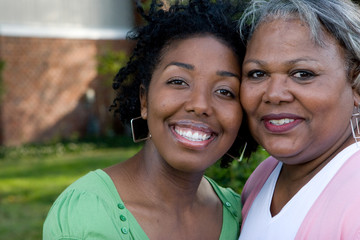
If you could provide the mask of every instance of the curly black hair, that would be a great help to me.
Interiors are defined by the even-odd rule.
[[[240,38],[237,28],[237,20],[239,19],[243,5],[241,1],[221,0],[190,0],[185,3],[177,1],[167,9],[162,1],[156,0],[152,0],[149,11],[146,12],[138,0],[137,3],[137,10],[146,22],[146,24],[136,28],[127,34],[127,38],[131,40],[136,40],[137,42],[130,58],[125,67],[121,68],[114,78],[113,84],[113,88],[118,93],[109,109],[114,111],[114,115],[118,115],[124,124],[129,124],[131,119],[140,116],[140,106],[139,93],[141,84],[145,87],[145,91],[147,91],[155,68],[160,61],[167,48],[173,41],[201,35],[210,35],[214,36],[232,49],[241,64],[245,53],[245,48]],[[257,144],[252,138],[248,129],[248,125],[245,116],[237,138],[227,154],[221,158],[221,167],[227,167],[233,159],[230,155],[234,157],[240,156],[240,152],[244,147],[247,142],[247,147],[244,153],[244,157],[249,157],[252,152],[256,150]]]

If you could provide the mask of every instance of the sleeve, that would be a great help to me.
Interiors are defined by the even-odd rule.
[[[111,216],[111,206],[109,210],[108,204],[100,197],[92,193],[72,189],[66,191],[60,195],[51,208],[44,223],[43,230],[43,240],[56,240],[65,239],[69,240],[90,239],[119,239],[119,235],[117,231],[116,222],[114,221],[117,217]]]

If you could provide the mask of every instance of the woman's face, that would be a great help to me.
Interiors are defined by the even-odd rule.
[[[151,140],[156,147],[157,154],[170,166],[181,171],[194,172],[203,171],[224,155],[233,143],[237,135],[242,119],[242,113],[239,96],[240,88],[240,67],[236,57],[228,47],[214,37],[205,36],[201,37],[193,37],[175,41],[167,48],[153,74],[147,94],[141,97],[142,107],[142,116],[147,119],[149,130],[152,136]]]
[[[277,19],[260,25],[255,32],[248,46],[243,66],[241,93],[241,102],[249,117],[249,122],[251,131],[256,140],[272,155],[285,163],[292,164],[303,163],[318,158],[326,159],[339,148],[343,147],[344,142],[350,137],[351,131],[349,122],[354,106],[355,95],[348,81],[343,50],[329,34],[325,32],[324,47],[316,45],[311,38],[308,26],[299,20],[294,19],[285,21]]]

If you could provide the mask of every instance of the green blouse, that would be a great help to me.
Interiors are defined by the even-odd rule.
[[[44,223],[43,230],[43,240],[54,240],[65,239],[69,240],[90,239],[104,239],[139,240],[148,240],[148,238],[132,214],[127,210],[116,189],[110,177],[103,171],[99,169],[87,174],[72,184],[60,195],[51,208]],[[208,178],[207,179],[223,203],[223,222],[220,240],[237,240],[239,235],[239,225],[241,218],[241,205],[240,196],[232,190],[228,188],[223,188],[218,185],[212,180]]]

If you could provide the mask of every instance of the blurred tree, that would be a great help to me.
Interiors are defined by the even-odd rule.
[[[124,51],[108,51],[103,55],[99,56],[98,61],[98,74],[102,76],[106,77],[107,80],[105,82],[106,85],[110,86],[113,78],[119,70],[121,68],[126,65],[127,61],[128,61],[129,57]]]

